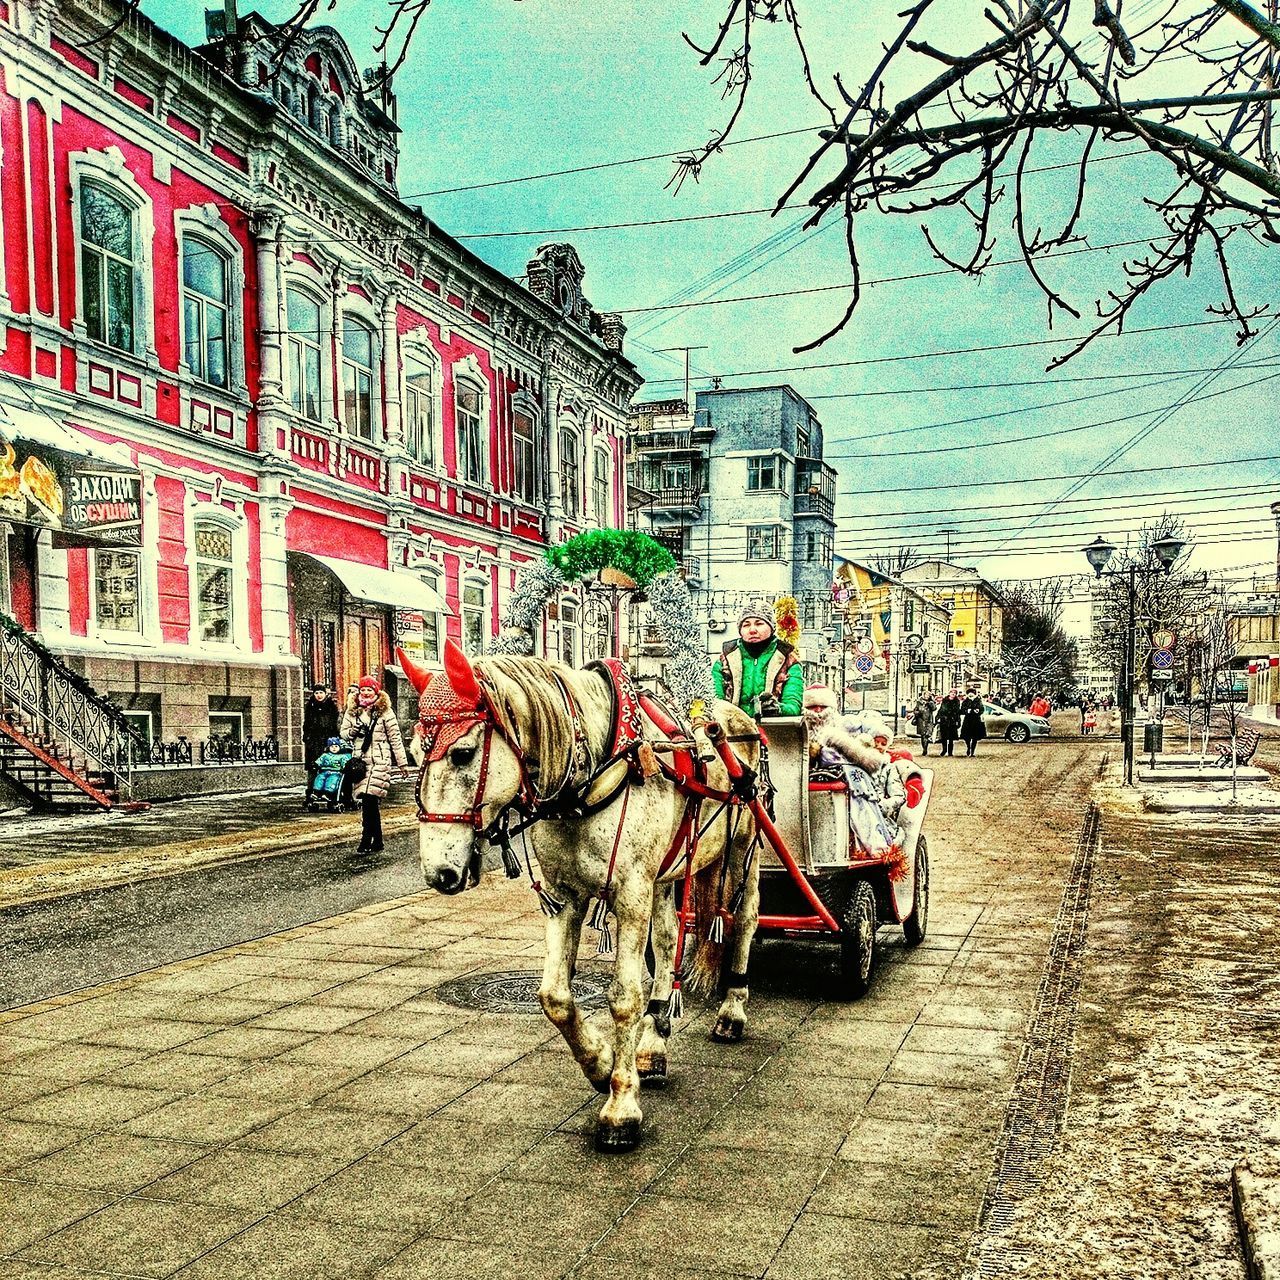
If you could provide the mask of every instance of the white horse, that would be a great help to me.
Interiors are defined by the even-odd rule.
[[[679,989],[677,946],[680,918],[675,900],[683,882],[699,909],[688,940],[694,952],[690,986],[713,989],[724,961],[725,994],[711,1034],[718,1040],[739,1040],[745,1025],[748,956],[758,917],[758,863],[751,853],[755,829],[741,780],[735,795],[726,763],[719,756],[706,765],[705,788],[734,798],[727,804],[677,788],[670,763],[657,775],[649,743],[670,738],[671,723],[658,727],[623,696],[607,670],[578,670],[532,657],[491,657],[470,662],[451,641],[446,644],[445,675],[434,677],[400,653],[401,664],[418,691],[423,763],[418,786],[421,867],[427,884],[444,893],[457,893],[477,880],[485,843],[504,839],[507,826],[525,824],[541,880],[534,883],[548,915],[540,1002],[594,1087],[610,1094],[600,1113],[595,1144],[602,1151],[628,1151],[638,1143],[641,1121],[640,1082],[664,1083],[671,992]],[[612,1038],[584,1020],[571,988],[585,915],[592,897],[602,899],[617,917],[616,962],[607,998],[613,1021]],[[759,762],[759,739],[754,722],[736,707],[722,702],[714,707],[725,754],[733,741],[750,781]],[[645,947],[651,936],[656,968],[647,1007]],[[678,769],[693,773],[692,755],[668,755]],[[504,856],[512,873],[515,856],[509,845]],[[616,732],[625,718],[633,733]],[[692,848],[692,879],[685,877]]]

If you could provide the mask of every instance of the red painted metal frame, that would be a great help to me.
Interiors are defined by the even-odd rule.
[[[73,785],[102,808],[108,810],[114,807],[115,800],[96,787],[74,770],[24,735],[10,722],[0,717],[0,731],[35,759]]]

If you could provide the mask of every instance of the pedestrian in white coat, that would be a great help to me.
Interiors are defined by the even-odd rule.
[[[353,786],[353,795],[360,800],[362,815],[362,837],[357,853],[379,852],[384,848],[379,803],[387,794],[393,779],[393,769],[408,770],[409,762],[401,732],[388,696],[372,676],[360,678],[355,696],[349,696],[341,727],[341,736],[351,742],[356,758],[363,761],[367,773]]]

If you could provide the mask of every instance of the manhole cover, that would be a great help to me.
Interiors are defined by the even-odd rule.
[[[432,994],[443,1002],[466,1008],[489,1012],[543,1015],[538,996],[542,972],[520,970],[466,975],[436,987]],[[607,1002],[607,991],[611,976],[611,968],[602,967],[595,970],[579,971],[572,984],[575,997],[580,1007],[587,1010],[603,1007]]]

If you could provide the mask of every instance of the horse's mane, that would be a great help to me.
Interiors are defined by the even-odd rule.
[[[553,786],[568,774],[574,746],[573,729],[556,681],[557,676],[572,687],[580,683],[580,674],[564,664],[533,657],[511,656],[491,656],[474,660],[474,668],[491,690],[491,702],[506,734],[517,742],[526,753],[531,772],[539,783]]]

